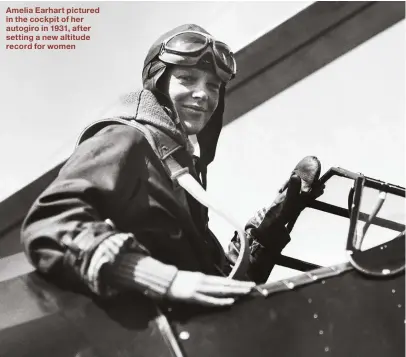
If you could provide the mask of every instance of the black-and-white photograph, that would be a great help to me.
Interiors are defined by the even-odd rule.
[[[405,2],[401,1],[81,1],[1,1],[1,34],[0,227],[0,357],[219,357],[274,356],[284,357],[405,356],[405,65],[406,61]]]

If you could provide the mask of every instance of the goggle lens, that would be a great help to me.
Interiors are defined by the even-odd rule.
[[[235,73],[236,70],[235,65],[234,57],[230,50],[228,46],[221,42],[216,42],[214,47],[216,54],[220,60],[224,63],[227,68],[230,69],[231,73]]]
[[[185,32],[177,35],[172,38],[166,43],[166,47],[168,50],[185,53],[191,53],[199,51],[205,48],[207,44],[207,39],[203,35],[196,33]]]

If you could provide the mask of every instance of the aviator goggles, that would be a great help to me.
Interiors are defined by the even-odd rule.
[[[195,65],[209,52],[214,58],[216,73],[224,83],[235,77],[236,71],[236,63],[234,55],[228,46],[222,42],[216,40],[211,36],[201,32],[189,30],[175,34],[170,37],[163,42],[159,53],[158,58],[164,62],[178,65],[191,66]]]

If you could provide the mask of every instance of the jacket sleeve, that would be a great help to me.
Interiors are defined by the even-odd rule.
[[[130,274],[124,271],[122,280],[134,280],[134,267],[141,257],[148,255],[148,251],[141,245],[131,233],[121,232],[104,215],[106,202],[117,202],[117,196],[125,203],[128,198],[136,196],[143,186],[145,179],[140,171],[141,160],[145,162],[146,139],[136,130],[124,125],[111,125],[79,145],[62,169],[53,183],[37,198],[23,222],[21,236],[25,251],[30,261],[40,272],[86,286],[93,292],[100,295],[108,295],[112,293],[108,282],[100,281],[101,268],[116,261],[119,254],[127,267],[131,266]],[[176,273],[173,268],[168,274],[164,285],[168,285]],[[120,266],[116,268],[120,271]]]
[[[291,240],[290,236],[285,226],[276,224],[272,228],[272,232],[269,232],[269,237],[265,240],[255,236],[254,232],[254,228],[258,228],[264,219],[266,214],[270,208],[262,208],[248,221],[245,227],[245,231],[247,235],[250,246],[250,264],[248,272],[248,278],[259,284],[266,282],[272,270],[276,263],[277,259],[285,247]],[[229,261],[233,264],[237,259],[240,248],[240,240],[236,231],[231,242],[230,241],[227,257]]]

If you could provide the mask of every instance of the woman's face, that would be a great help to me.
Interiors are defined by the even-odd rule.
[[[179,118],[185,130],[188,135],[198,134],[204,127],[210,119],[218,105],[221,80],[211,71],[198,68],[182,66],[175,66],[168,69],[168,73],[167,78],[168,82],[166,86],[167,90],[167,94],[171,100]]]

